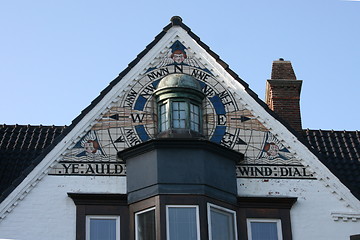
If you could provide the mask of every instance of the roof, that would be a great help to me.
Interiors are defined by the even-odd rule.
[[[328,131],[322,130],[310,130],[308,129],[303,131],[303,136],[310,145],[312,149],[319,153],[318,156],[321,161],[333,174],[337,176],[342,183],[348,187],[354,196],[360,199],[360,131],[336,131],[332,130]]]
[[[63,132],[66,126],[41,126],[19,125],[0,125],[0,202],[23,180],[26,176],[41,160],[41,156],[45,151],[45,149],[55,143],[55,139]]]
[[[190,28],[185,25],[180,17],[173,17],[168,25],[155,38],[115,79],[101,92],[99,96],[92,101],[90,105],[83,110],[78,117],[73,120],[70,126],[46,126],[2,125],[0,129],[0,202],[4,200],[25,178],[34,168],[53,148],[58,143],[97,105],[116,84],[154,47],[172,26],[178,26],[182,28],[210,55],[237,81],[242,84],[246,92],[261,106],[272,116],[280,122],[314,153],[317,154],[320,160],[351,190],[358,199],[360,199],[360,187],[359,183],[360,179],[353,174],[348,174],[360,169],[359,165],[360,139],[358,136],[352,138],[357,150],[346,150],[352,157],[344,154],[345,149],[350,149],[352,145],[348,143],[341,145],[341,148],[335,148],[331,151],[323,152],[322,146],[326,145],[328,149],[336,143],[345,141],[348,137],[339,137],[341,134],[335,136],[330,134],[325,137],[318,137],[323,133],[328,131],[314,130],[308,130],[304,131],[303,137],[294,130],[274,112],[250,89],[248,84],[241,79],[225,62],[193,33]],[[350,179],[352,176],[354,180]]]

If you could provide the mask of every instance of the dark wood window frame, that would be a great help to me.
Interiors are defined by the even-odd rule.
[[[68,195],[74,202],[76,206],[76,240],[86,240],[86,215],[105,215],[120,216],[120,239],[129,239],[129,211],[127,201],[127,194],[98,194],[76,193],[68,193]]]
[[[242,197],[238,197],[238,201],[237,205],[230,204],[211,198],[201,195],[159,195],[128,205],[126,194],[97,194],[75,193],[68,193],[68,195],[74,202],[76,206],[76,240],[86,240],[86,215],[107,215],[120,216],[120,239],[135,239],[134,232],[135,213],[150,208],[155,207],[156,221],[156,234],[162,239],[166,238],[166,208],[167,205],[197,205],[199,208],[200,230],[201,239],[208,239],[208,224],[207,207],[209,203],[235,211],[237,215],[237,225],[238,239],[248,240],[247,225],[247,218],[276,219],[280,219],[281,221],[283,240],[292,240],[290,213],[291,208],[296,201],[296,198]]]
[[[234,211],[238,214],[238,206],[230,204],[202,195],[191,195],[193,194],[185,195],[168,195],[159,195],[134,203],[129,206],[130,218],[130,229],[134,229],[133,231],[130,231],[130,238],[128,239],[134,240],[135,227],[134,225],[135,221],[135,213],[148,209],[155,207],[156,225],[156,234],[158,239],[166,239],[166,206],[171,205],[187,205],[198,206],[199,213],[200,227],[200,235],[201,239],[209,239],[208,228],[208,203],[221,207]]]
[[[281,224],[283,240],[292,240],[292,235],[290,214],[290,210],[293,205],[297,200],[297,198],[286,198],[264,197],[238,197],[238,229],[239,239],[248,239],[247,218],[273,219],[281,219]]]

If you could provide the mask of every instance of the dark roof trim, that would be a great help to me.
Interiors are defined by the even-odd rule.
[[[292,206],[296,203],[297,199],[296,197],[283,197],[277,198],[279,197],[238,197],[238,206],[241,208],[265,208],[286,209],[291,209]]]
[[[176,148],[197,149],[201,149],[214,152],[215,154],[222,155],[228,158],[234,160],[237,164],[244,159],[244,154],[215,143],[208,140],[192,138],[185,138],[181,139],[177,138],[160,138],[158,139],[153,139],[139,144],[121,151],[117,153],[118,157],[125,161],[130,158],[141,155],[141,154],[152,151],[158,149],[170,148],[171,149]]]
[[[127,205],[127,195],[125,194],[113,194],[107,193],[102,194],[84,193],[74,193],[68,192],[68,196],[73,199],[75,205],[100,205],[98,204],[105,205],[112,205],[110,206],[117,205]]]

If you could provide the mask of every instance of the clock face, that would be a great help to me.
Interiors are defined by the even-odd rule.
[[[234,90],[227,86],[225,81],[208,69],[180,41],[176,41],[160,55],[144,73],[138,76],[109,107],[107,112],[98,118],[89,132],[84,135],[64,156],[63,162],[72,162],[120,162],[117,158],[117,152],[154,138],[157,133],[157,110],[153,94],[160,80],[169,74],[180,73],[192,76],[199,82],[202,90],[206,97],[203,101],[203,134],[211,141],[245,154],[244,164],[288,164],[299,165],[299,161],[283,145],[271,132],[262,125],[242,101],[239,93],[234,95]]]

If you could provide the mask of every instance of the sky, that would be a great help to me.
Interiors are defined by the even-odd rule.
[[[181,16],[186,25],[242,78],[259,97],[264,100],[266,80],[270,78],[272,62],[280,58],[291,61],[297,78],[303,81],[301,96],[301,109],[303,128],[330,130],[360,130],[360,114],[358,105],[360,90],[360,68],[359,64],[360,50],[360,1],[322,0],[269,0],[175,1],[156,0],[152,1],[94,0],[0,0],[0,124],[69,125],[100,93],[154,38],[169,23],[172,16]]]

